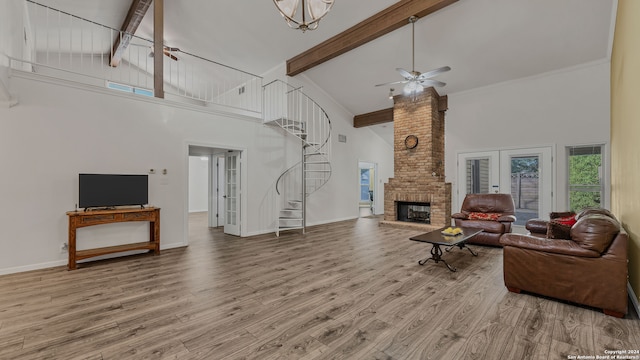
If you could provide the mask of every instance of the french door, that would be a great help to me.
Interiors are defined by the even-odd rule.
[[[241,194],[240,187],[240,171],[241,151],[232,151],[225,153],[225,162],[224,163],[225,171],[225,193],[224,197],[225,201],[224,229],[224,233],[232,235],[240,236],[240,198]]]
[[[225,156],[213,155],[209,157],[209,203],[208,207],[209,211],[209,227],[218,227],[224,224],[225,213],[224,208],[225,210],[225,169],[224,164]]]
[[[464,153],[458,154],[458,182],[457,197],[458,209],[460,208],[466,194],[473,193],[508,193],[512,195],[515,204],[517,221],[514,225],[524,225],[528,219],[548,216],[552,208],[553,186],[552,167],[552,147],[541,147],[539,148],[528,148],[490,151],[486,152]]]

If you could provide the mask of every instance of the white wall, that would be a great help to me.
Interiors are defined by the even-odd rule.
[[[259,119],[209,112],[205,108],[174,104],[168,101],[128,96],[123,93],[62,82],[53,82],[32,74],[17,73],[12,76],[12,90],[21,97],[20,105],[10,108],[0,108],[0,162],[3,166],[0,188],[0,244],[11,251],[0,252],[0,274],[65,264],[67,254],[60,251],[60,245],[67,241],[67,211],[73,210],[77,201],[78,173],[145,173],[152,168],[158,170],[149,177],[149,203],[161,208],[161,249],[186,245],[186,218],[188,198],[188,144],[242,150],[246,169],[244,174],[242,235],[246,236],[274,231],[276,218],[274,184],[280,173],[286,169],[290,156],[284,153],[286,148],[298,142],[285,137],[278,129],[262,125]],[[351,126],[352,116],[310,83],[305,90],[328,112],[334,127],[334,134],[347,134],[348,143],[338,143],[334,136],[333,175],[329,183],[309,199],[309,225],[358,217],[357,167],[359,158],[379,163],[380,181],[386,181],[392,172],[392,151],[386,143],[367,129],[356,129]],[[140,241],[148,236],[146,223],[129,223],[83,228],[78,231],[78,249]],[[167,169],[167,175],[162,175],[162,169]]]
[[[308,224],[325,222],[317,215],[330,211],[334,213],[336,219],[351,219],[359,216],[359,161],[366,161],[378,164],[377,184],[378,190],[377,195],[379,199],[384,199],[384,184],[393,174],[393,147],[368,128],[353,128],[353,114],[350,113],[304,75],[299,75],[293,81],[304,86],[302,90],[309,96],[321,104],[330,116],[332,124],[332,168],[333,172],[330,181],[331,186],[326,186],[310,196],[308,204],[309,214]],[[376,204],[375,214],[384,214],[384,202],[379,200]],[[347,143],[338,142],[338,134],[346,135]]]
[[[188,185],[189,199],[188,207],[190,212],[199,212],[208,211],[208,182],[209,164],[208,157],[203,157],[208,160],[202,160],[200,156],[189,156],[189,181]]]
[[[264,75],[263,83],[267,84],[276,78],[285,79],[295,87],[302,86],[302,91],[313,99],[323,107],[329,116],[332,126],[332,168],[333,172],[329,183],[311,195],[308,201],[308,226],[338,220],[352,219],[359,217],[359,177],[358,160],[378,163],[378,199],[384,199],[384,193],[383,185],[393,174],[393,147],[368,128],[353,128],[353,114],[352,114],[303,74],[290,79],[285,76],[286,68],[284,63]],[[383,201],[377,201],[375,213],[381,215],[384,211]],[[338,142],[338,134],[347,135],[347,143]],[[289,165],[293,165],[299,158],[289,159]]]
[[[554,210],[565,210],[567,201],[566,146],[586,144],[608,144],[610,133],[610,88],[609,61],[599,61],[567,69],[454,94],[449,94],[449,109],[446,114],[445,133],[446,180],[452,182],[454,192],[453,211],[457,205],[455,190],[457,179],[456,163],[457,153],[464,152],[548,145],[555,146],[554,176],[556,183]],[[608,159],[605,179],[609,178],[609,161]],[[604,186],[607,190],[606,199],[608,208],[609,186]]]

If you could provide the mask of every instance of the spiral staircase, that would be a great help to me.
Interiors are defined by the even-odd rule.
[[[302,92],[300,88],[296,88],[280,80],[276,80],[264,86],[264,123],[273,126],[283,129],[285,134],[297,138],[300,144],[299,155],[292,156],[299,160],[282,173],[277,180],[275,186],[277,197],[277,223],[276,234],[278,237],[281,231],[299,229],[304,233],[306,225],[307,211],[307,198],[327,183],[331,176],[331,122],[325,111],[317,103]]]

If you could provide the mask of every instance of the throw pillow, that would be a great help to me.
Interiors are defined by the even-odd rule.
[[[468,216],[468,219],[473,220],[480,220],[497,221],[498,219],[502,214],[500,213],[490,213],[474,212],[470,212]]]
[[[546,237],[550,239],[571,239],[570,232],[572,227],[553,220],[547,223],[547,232]]]
[[[570,227],[574,225],[577,222],[575,214],[571,216],[563,217],[556,218],[551,221],[556,222]]]
[[[576,215],[576,213],[574,212],[567,211],[565,212],[550,212],[549,215],[550,219],[554,219],[562,217],[567,217]]]

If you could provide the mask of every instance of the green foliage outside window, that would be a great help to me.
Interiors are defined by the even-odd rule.
[[[569,156],[569,200],[570,210],[576,212],[588,207],[601,207],[601,190],[599,170],[602,164],[602,159],[601,154],[590,154],[588,155],[575,155]]]
[[[511,167],[511,174],[520,173],[538,173],[538,156],[534,157],[516,157],[512,158]]]

